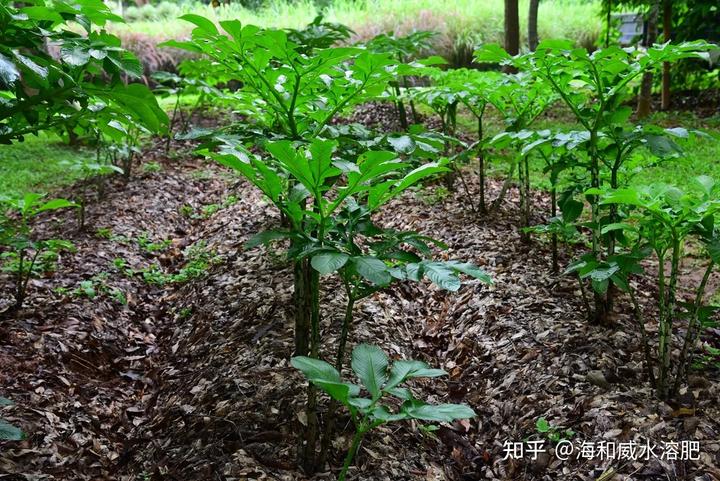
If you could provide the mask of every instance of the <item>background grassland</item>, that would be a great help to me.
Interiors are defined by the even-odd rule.
[[[370,38],[380,33],[392,30],[402,34],[415,30],[433,30],[440,33],[438,40],[440,47],[448,48],[457,41],[488,42],[498,42],[502,40],[503,20],[503,0],[455,0],[451,2],[440,2],[432,0],[335,0],[323,12],[327,20],[347,25],[357,32],[356,40]],[[112,28],[117,32],[136,33],[163,38],[177,38],[188,34],[192,26],[176,17],[186,13],[195,13],[217,21],[227,19],[238,19],[242,22],[267,27],[302,27],[322,12],[313,1],[303,0],[292,1],[278,0],[258,10],[251,10],[235,4],[214,8],[205,4],[191,3],[174,8],[170,6],[146,10],[145,14],[131,16],[138,19]],[[582,45],[592,45],[600,34],[602,26],[598,0],[544,0],[540,3],[539,20],[539,34],[541,38],[569,38]],[[520,0],[522,36],[526,34],[526,26],[528,1]]]
[[[78,180],[81,174],[77,171],[69,168],[67,162],[78,160],[90,160],[94,159],[94,153],[89,150],[69,147],[65,145],[56,137],[43,134],[39,136],[27,136],[24,141],[0,147],[0,195],[12,197],[21,196],[27,192],[48,192],[65,185],[69,185]]]

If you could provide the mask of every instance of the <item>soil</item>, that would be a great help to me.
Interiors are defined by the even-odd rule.
[[[171,156],[164,155],[162,142],[146,151],[143,163],[160,162],[161,171],[141,173],[127,184],[116,178],[108,182],[104,198],[89,204],[86,229],[78,231],[70,211],[41,217],[36,227],[39,236],[71,239],[78,251],[60,256],[56,271],[32,281],[26,308],[0,325],[0,394],[16,403],[1,410],[2,417],[28,433],[24,441],[0,443],[0,480],[333,480],[352,435],[349,419],[340,411],[341,428],[333,447],[329,468],[309,478],[295,468],[296,434],[303,419],[304,382],[289,364],[293,345],[292,270],[280,246],[245,250],[243,244],[256,232],[280,225],[279,215],[250,185],[220,167],[193,157],[190,144],[173,143]],[[720,371],[711,367],[693,374],[676,403],[657,402],[644,379],[639,337],[625,298],[619,296],[612,327],[589,324],[578,286],[572,278],[551,273],[549,245],[539,238],[523,245],[516,225],[518,200],[513,190],[495,215],[479,217],[469,212],[464,195],[431,185],[421,191],[407,193],[377,215],[377,224],[429,234],[450,246],[441,256],[473,262],[492,274],[494,285],[468,280],[458,293],[447,293],[425,284],[400,284],[357,304],[350,343],[368,342],[380,345],[393,359],[414,358],[447,370],[449,377],[413,383],[415,395],[432,402],[467,402],[479,416],[429,432],[413,422],[381,427],[365,438],[350,480],[594,480],[614,468],[617,480],[720,480]],[[551,433],[575,443],[700,441],[698,460],[649,459],[643,460],[558,459]],[[344,307],[343,291],[332,277],[323,278],[323,345],[333,346]],[[153,265],[164,275],[177,274],[192,261],[191,245],[208,253],[210,259],[198,275],[184,282],[148,283],[142,271]],[[506,459],[505,442],[543,441],[549,451],[534,458]],[[656,292],[645,276],[636,285],[650,335],[657,333],[652,307]],[[549,199],[535,192],[535,223],[543,222]],[[701,341],[719,348],[720,331],[709,329]],[[3,278],[0,305],[11,302],[10,279]],[[552,426],[550,433],[539,433],[536,423],[542,416]],[[82,281],[93,281],[95,296],[77,290]],[[501,181],[489,181],[489,198],[499,193]],[[470,192],[478,192],[474,175],[466,173]],[[689,262],[687,279],[692,280],[698,267]],[[561,255],[561,265],[568,264],[573,251]]]

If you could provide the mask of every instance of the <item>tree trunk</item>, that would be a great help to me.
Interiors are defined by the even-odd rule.
[[[665,111],[670,108],[670,90],[671,86],[670,71],[670,62],[663,62],[662,79],[661,110]],[[670,0],[663,0],[663,42],[667,42],[671,40],[672,30],[672,4]]]
[[[535,51],[537,47],[538,43],[538,30],[537,26],[538,22],[538,18],[539,0],[530,0],[529,4],[528,21],[528,46],[531,51]]]
[[[606,32],[604,46],[606,48],[608,48],[610,43],[610,38],[612,19],[612,9],[613,7],[612,0],[607,0],[606,23]]]
[[[653,73],[649,71],[643,75],[640,90],[638,97],[637,114],[637,118],[645,118],[652,112],[652,95]],[[645,46],[649,47],[653,45],[657,38],[657,28],[658,6],[656,2],[652,7],[648,19],[648,28]]]
[[[511,55],[517,55],[519,52],[520,39],[519,14],[518,0],[504,0],[504,42],[505,50]]]

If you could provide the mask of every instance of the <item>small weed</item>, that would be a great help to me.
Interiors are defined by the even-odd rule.
[[[81,281],[78,287],[71,291],[65,289],[64,294],[70,294],[76,297],[86,297],[92,300],[101,295],[108,295],[122,305],[127,305],[127,300],[125,294],[121,289],[108,285],[111,274],[107,272],[102,272],[87,280]]]
[[[151,285],[162,286],[169,284],[181,284],[193,279],[199,278],[205,275],[209,267],[219,262],[220,257],[207,249],[204,242],[199,242],[185,249],[184,254],[188,261],[177,273],[171,274],[165,273],[160,266],[156,264],[152,264],[147,268],[134,271],[135,274],[140,274],[145,282]]]
[[[416,193],[417,197],[423,202],[428,205],[434,205],[442,203],[449,197],[451,193],[446,187],[442,186],[433,187],[419,189]]]
[[[556,443],[563,440],[572,438],[576,433],[570,429],[563,429],[562,427],[552,426],[544,417],[540,417],[536,422],[536,428],[538,433],[547,437],[551,441]]]
[[[158,172],[162,170],[162,166],[157,162],[150,162],[142,164],[142,169],[144,173],[153,173]]]
[[[215,203],[206,205],[202,207],[200,215],[193,216],[193,218],[198,218],[207,219],[222,209],[229,207],[237,203],[239,199],[235,195],[230,195],[220,203]]]
[[[186,218],[192,218],[194,215],[194,209],[191,205],[187,204],[183,204],[179,209],[179,211],[180,215]]]
[[[201,170],[197,170],[193,171],[190,175],[192,179],[197,180],[208,180],[212,179],[215,175],[213,171],[208,169],[203,169]]]
[[[108,228],[101,227],[97,229],[95,233],[96,237],[110,240],[113,236],[112,229]]]
[[[151,241],[148,233],[144,232],[139,235],[137,239],[137,243],[142,250],[150,254],[164,251],[171,245],[172,241],[168,239],[163,240],[159,242],[153,242]]]

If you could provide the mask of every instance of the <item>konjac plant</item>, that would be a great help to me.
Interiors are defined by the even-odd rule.
[[[100,0],[85,0],[81,2],[58,0],[31,0],[19,6],[14,2],[0,4],[0,144],[21,141],[25,136],[44,131],[55,131],[73,140],[79,135],[75,130],[80,120],[95,117],[96,111],[91,106],[100,102],[109,109],[116,109],[144,124],[153,132],[160,131],[168,121],[147,86],[137,83],[126,85],[122,77],[139,78],[143,72],[140,63],[132,54],[121,48],[119,39],[103,29],[108,22],[123,22]],[[59,58],[50,55],[47,45],[52,45],[59,49]]]
[[[35,217],[44,212],[66,208],[77,207],[77,205],[65,199],[44,200],[42,195],[29,193],[20,198],[0,197],[0,246],[3,250],[0,254],[0,269],[13,277],[15,288],[15,303],[8,313],[12,314],[21,309],[25,300],[30,279],[37,274],[42,267],[53,263],[59,252],[65,250],[73,250],[72,244],[68,241],[56,239],[36,239],[32,231],[32,222]]]
[[[590,257],[577,263],[574,267],[582,276],[592,279],[600,291],[607,289],[608,283],[612,282],[629,295],[632,301],[634,313],[641,335],[648,379],[655,389],[660,399],[667,400],[678,393],[692,360],[700,327],[714,309],[704,303],[705,293],[710,276],[720,259],[720,234],[717,223],[717,216],[720,211],[720,186],[711,178],[704,176],[696,179],[694,185],[685,191],[671,185],[659,184],[645,187],[603,190],[598,188],[587,194],[599,196],[601,205],[618,207],[623,219],[622,223],[605,226],[604,231],[617,230],[624,234],[624,247],[601,263]],[[657,265],[656,290],[658,333],[657,347],[654,351],[649,347],[650,340],[645,327],[647,320],[643,315],[630,279],[643,270],[640,261],[653,253]],[[705,261],[704,271],[689,302],[682,302],[680,292],[681,265],[688,255],[688,246],[698,246],[693,255]],[[675,331],[681,320],[686,320],[687,325],[678,345],[674,341]]]
[[[397,152],[369,150],[360,142],[344,138],[353,132],[329,126],[336,117],[354,105],[382,95],[402,65],[390,54],[373,52],[357,47],[333,47],[306,31],[263,29],[233,21],[219,22],[224,34],[209,20],[193,15],[182,17],[196,25],[190,41],[167,44],[203,54],[222,67],[226,77],[243,85],[234,95],[248,119],[238,124],[227,125],[206,136],[206,144],[201,152],[238,171],[265,194],[281,213],[283,224],[281,229],[260,234],[254,242],[264,242],[279,238],[290,238],[289,257],[294,260],[295,315],[295,354],[319,358],[321,307],[319,296],[320,273],[339,272],[347,287],[349,311],[344,330],[346,339],[354,302],[397,280],[426,278],[458,288],[458,273],[464,273],[486,279],[486,275],[478,269],[460,262],[441,264],[429,263],[407,250],[382,248],[389,242],[411,246],[420,243],[418,236],[393,237],[394,233],[370,228],[369,216],[380,207],[423,179],[447,171],[443,161],[430,161],[417,166],[403,162]],[[332,422],[328,423],[319,454],[316,447],[321,435],[318,424],[316,388],[308,390],[307,425],[301,434],[298,452],[300,463],[307,472],[313,472],[323,464],[332,431]],[[330,28],[326,32],[330,39],[338,38],[338,30]],[[337,357],[342,362],[345,347],[342,341]]]
[[[216,152],[207,150],[203,153],[236,170],[263,192],[288,220],[288,228],[262,232],[251,241],[251,245],[279,239],[291,239],[289,256],[297,262],[306,261],[317,275],[337,272],[346,291],[347,303],[336,352],[335,370],[342,371],[346,343],[352,324],[354,303],[393,283],[405,280],[420,281],[425,278],[446,290],[457,290],[460,286],[459,274],[465,274],[490,283],[488,275],[473,265],[456,261],[436,262],[424,259],[431,255],[431,247],[440,243],[411,232],[402,233],[380,228],[372,223],[371,214],[396,197],[425,178],[446,171],[442,161],[427,163],[414,169],[391,151],[366,151],[354,160],[337,156],[337,141],[316,139],[306,147],[296,147],[288,140],[267,143],[265,148],[272,156],[265,158],[247,151],[241,144],[226,138]],[[315,444],[320,436],[315,395],[309,395],[307,423],[308,429],[303,439],[304,457],[312,461],[312,467],[324,465],[332,434],[335,404],[330,404],[320,451],[316,457]],[[320,330],[321,313],[319,292],[314,292],[310,332],[309,357],[319,358],[321,345]],[[292,197],[283,197],[287,184],[294,185]],[[306,205],[315,206],[312,214],[304,210]]]
[[[635,150],[645,146],[655,156],[666,156],[679,150],[672,140],[672,136],[687,136],[685,129],[664,129],[646,124],[632,125],[629,120],[633,110],[626,105],[633,84],[643,74],[657,69],[665,62],[672,62],[680,59],[702,57],[711,46],[704,42],[656,45],[646,49],[623,49],[619,47],[610,47],[590,53],[584,48],[575,48],[570,41],[549,40],[541,43],[535,52],[513,57],[496,45],[485,46],[475,54],[478,61],[497,62],[507,67],[527,72],[548,85],[570,111],[582,129],[570,134],[583,140],[573,145],[578,164],[587,172],[584,191],[607,186],[611,188],[621,187],[623,167],[632,158]],[[585,198],[590,206],[590,221],[583,224],[590,230],[591,251],[597,260],[613,256],[617,242],[616,231],[603,232],[604,226],[618,222],[617,212],[614,206],[602,206],[597,196],[589,195]],[[594,310],[592,317],[596,323],[607,323],[612,309],[614,288],[611,284],[605,292],[594,291]]]
[[[433,378],[448,375],[444,370],[430,368],[425,362],[413,360],[398,360],[390,367],[387,355],[378,347],[373,345],[361,344],[354,349],[352,355],[352,369],[361,382],[363,386],[343,381],[339,370],[322,360],[300,356],[292,358],[291,364],[298,369],[315,385],[324,391],[336,402],[344,405],[349,412],[355,428],[353,439],[338,477],[338,481],[344,481],[360,446],[365,436],[374,429],[385,424],[407,420],[438,422],[450,422],[457,419],[467,419],[475,416],[475,412],[466,405],[452,404],[433,405],[415,398],[410,388],[401,386],[408,381],[417,378]],[[360,396],[363,387],[370,397]]]

